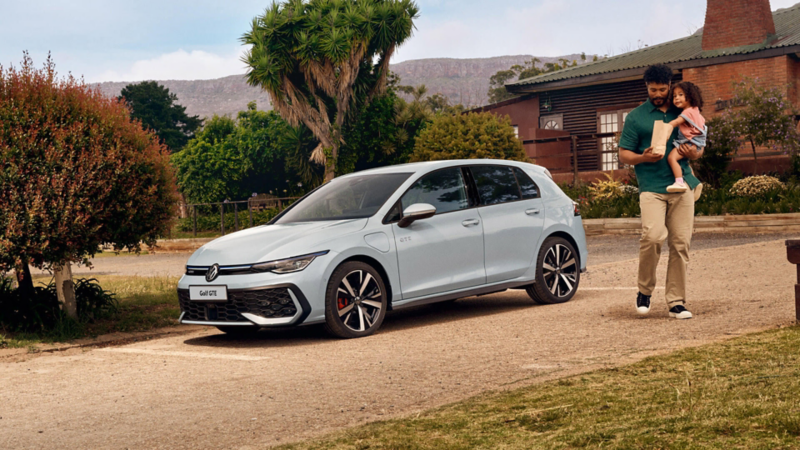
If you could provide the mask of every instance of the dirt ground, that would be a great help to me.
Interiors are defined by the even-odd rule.
[[[663,297],[666,254],[662,259],[651,314],[641,317],[635,311],[637,248],[635,236],[590,238],[590,266],[573,301],[561,305],[535,306],[521,290],[459,300],[451,304],[430,305],[389,313],[381,331],[371,337],[349,341],[329,339],[318,327],[265,331],[253,339],[232,339],[210,328],[121,346],[77,349],[45,355],[0,354],[0,448],[259,448],[302,439],[365,422],[406,415],[490,390],[509,389],[584,371],[632,362],[651,355],[793,323],[795,267],[787,262],[783,236],[695,235],[689,274],[688,306],[696,318],[685,321],[669,319]],[[165,255],[156,274],[179,274],[187,256]],[[96,270],[117,273],[125,257],[98,259]]]

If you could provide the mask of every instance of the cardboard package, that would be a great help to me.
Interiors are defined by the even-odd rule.
[[[666,151],[666,145],[673,131],[673,127],[668,123],[661,121],[655,121],[652,135],[651,146],[653,149],[653,154],[664,155]]]

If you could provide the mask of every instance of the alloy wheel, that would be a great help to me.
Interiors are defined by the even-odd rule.
[[[378,280],[365,270],[353,270],[343,277],[338,287],[336,307],[339,318],[344,326],[355,332],[363,332],[373,326],[378,320],[383,309],[382,292]]]
[[[556,244],[549,249],[546,254],[542,266],[543,272],[544,284],[551,294],[557,297],[565,297],[570,295],[577,284],[577,275],[578,267],[576,258],[572,251],[562,244]]]

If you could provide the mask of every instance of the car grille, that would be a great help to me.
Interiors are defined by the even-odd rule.
[[[249,313],[268,318],[281,318],[292,317],[297,313],[297,309],[286,288],[278,288],[274,289],[266,289],[239,291],[228,291],[228,300],[224,303],[193,302],[189,298],[189,290],[178,290],[181,311],[185,314],[183,319],[191,321],[238,322],[250,322],[240,314]]]

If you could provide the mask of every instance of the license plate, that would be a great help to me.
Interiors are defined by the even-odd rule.
[[[190,286],[189,290],[191,301],[208,302],[222,302],[227,301],[227,286],[223,285],[217,285],[215,286]]]

